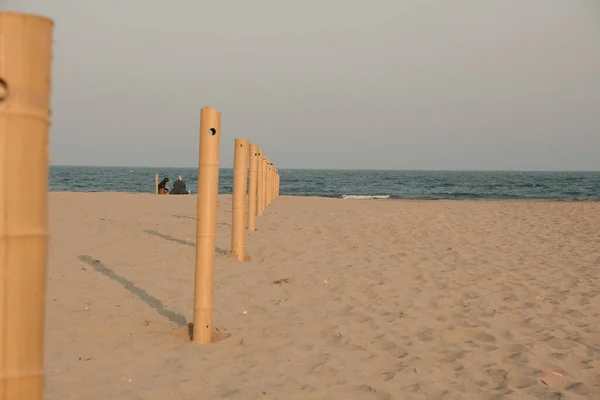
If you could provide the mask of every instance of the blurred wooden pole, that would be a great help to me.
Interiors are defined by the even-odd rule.
[[[274,167],[272,163],[270,163],[269,170],[269,184],[268,189],[269,205],[271,205],[273,200],[272,194],[273,182],[273,173]]]
[[[267,157],[266,161],[265,174],[265,194],[264,192],[265,200],[265,208],[269,206],[270,205],[269,198],[269,193],[270,179],[269,181],[271,164],[269,159]]]
[[[220,133],[221,113],[210,107],[202,107],[201,112],[199,150],[198,188],[197,203],[196,263],[195,270],[194,312],[193,341],[199,344],[207,344],[211,342],[212,326],[212,312],[215,246],[216,222],[220,156]]]
[[[48,251],[48,190],[49,138],[53,36],[53,20],[40,16],[0,11],[0,272],[0,399],[5,400],[39,400],[43,398],[44,382],[44,372],[43,368],[46,283],[46,274]]]
[[[267,182],[265,185],[265,207],[267,207],[271,204],[269,201],[269,187],[271,184],[271,182],[269,178],[271,170],[271,162],[272,161],[267,158],[267,167],[265,179]]]
[[[259,168],[259,186],[257,190],[258,202],[258,208],[257,215],[261,217],[264,213],[265,205],[265,195],[264,197],[265,189],[265,174],[266,164],[265,159],[264,152],[260,151],[261,155],[258,160]]]
[[[267,179],[266,190],[266,205],[269,206],[270,204],[270,197],[271,177],[271,165],[269,161],[267,168],[267,174],[266,181]]]
[[[249,144],[250,162],[250,174],[248,192],[248,230],[252,231],[256,230],[257,199],[258,165],[258,160],[259,152],[257,144]]]
[[[155,194],[158,194],[159,175],[160,174],[156,174],[155,177]]]
[[[274,165],[273,164],[272,176],[271,180],[272,180],[271,191],[271,195],[272,203],[275,199],[275,192],[276,174],[276,169]]]
[[[245,261],[246,255],[245,256],[246,216],[247,193],[249,150],[249,140],[245,138],[243,139],[235,138],[233,180],[232,213],[232,250],[238,261]]]
[[[272,166],[270,162],[269,161],[268,167],[267,178],[267,182],[268,182],[266,186],[267,190],[266,196],[267,200],[266,203],[268,207],[271,203],[270,192],[272,184],[271,178],[273,177],[271,175],[272,171]]]
[[[272,181],[273,181],[271,193],[272,199],[272,201],[274,201],[276,196],[275,197],[276,185],[276,168],[277,167],[273,166],[273,174]]]

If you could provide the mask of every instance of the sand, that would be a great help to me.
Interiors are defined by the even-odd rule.
[[[46,359],[46,399],[348,399],[600,399],[600,203],[346,200],[336,199],[279,197],[257,221],[259,230],[246,235],[250,262],[240,263],[226,253],[230,248],[231,196],[219,196],[214,312],[214,321],[222,340],[205,347],[190,343],[187,323],[192,322],[196,196],[165,196],[107,193],[50,193],[51,242],[47,298]]]

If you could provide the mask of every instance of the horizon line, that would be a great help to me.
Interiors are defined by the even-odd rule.
[[[275,167],[279,170],[318,171],[379,171],[402,172],[579,172],[583,173],[596,172],[600,172],[600,170],[585,170],[565,169],[561,170],[547,169],[405,169],[383,168],[297,168]],[[50,167],[69,167],[92,168],[120,168],[143,169],[198,169],[198,166],[137,166],[115,165],[80,165],[58,164],[51,164]],[[220,165],[219,169],[233,170],[233,167],[221,167]]]

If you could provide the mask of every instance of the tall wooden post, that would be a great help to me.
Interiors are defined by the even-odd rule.
[[[269,206],[269,198],[268,196],[270,183],[269,180],[270,173],[269,175],[271,165],[270,160],[266,157],[265,164],[265,172],[264,170],[265,177],[264,194],[265,200],[264,204],[265,208]]]
[[[273,195],[274,199],[277,199],[278,178],[279,175],[278,170],[276,167],[274,174],[274,182]]]
[[[195,280],[193,341],[199,344],[207,344],[211,342],[212,328],[212,312],[216,224],[220,155],[220,133],[221,113],[210,107],[202,107],[201,113],[199,151],[197,214],[196,255]]]
[[[274,165],[273,164],[272,177],[271,195],[272,203],[275,199],[275,192],[276,174],[276,169]]]
[[[264,177],[264,167],[265,169],[264,156],[262,150],[259,150],[259,154],[257,162],[258,166],[257,171],[258,169],[258,173],[257,202],[257,216],[262,216],[264,212],[264,186],[265,182]]]
[[[274,165],[272,166],[271,187],[271,201],[272,203],[275,199],[275,183],[276,169]]]
[[[267,174],[266,197],[266,205],[269,206],[270,204],[270,198],[271,178],[271,169],[272,167],[270,161],[269,162],[267,168]]]
[[[272,201],[272,195],[273,175],[273,164],[269,162],[268,179],[267,195],[268,197],[268,205],[271,205]]]
[[[249,148],[250,158],[250,174],[248,190],[248,230],[252,231],[256,230],[257,199],[258,168],[258,162],[259,152],[257,144],[250,144]]]
[[[246,255],[245,256],[246,218],[247,192],[249,149],[249,139],[235,139],[233,180],[232,213],[232,250],[238,261],[245,261]]]
[[[0,12],[0,297],[0,399],[5,400],[39,400],[43,398],[44,378],[43,364],[47,257],[48,251],[48,200],[49,128],[50,122],[53,21],[40,16],[7,12]]]

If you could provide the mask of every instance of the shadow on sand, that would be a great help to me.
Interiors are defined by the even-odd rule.
[[[82,255],[77,257],[83,262],[91,267],[98,272],[119,283],[127,290],[145,303],[151,308],[157,311],[161,316],[165,317],[180,327],[186,327],[185,332],[191,342],[193,339],[194,325],[192,321],[188,323],[186,319],[183,315],[170,310],[166,309],[161,300],[151,295],[143,289],[138,287],[132,282],[125,278],[119,275],[112,269],[103,264],[100,260],[95,259],[87,255]],[[212,343],[217,342],[225,339],[231,336],[231,334],[223,331],[214,325],[212,335]]]
[[[172,217],[182,219],[198,220],[196,219],[198,218],[194,217],[185,215],[177,215],[173,214]],[[231,223],[221,222],[217,222],[217,225],[231,226]]]
[[[183,240],[167,235],[161,233],[156,231],[150,230],[145,230],[144,232],[151,235],[156,236],[160,238],[178,243],[184,245],[192,247],[196,246],[194,242]],[[220,255],[224,255],[228,254],[228,252],[224,250],[217,247],[215,247],[215,252]]]
[[[188,324],[186,318],[182,315],[173,311],[166,309],[162,302],[162,301],[151,295],[143,289],[138,287],[132,282],[125,278],[119,275],[112,269],[103,264],[100,260],[95,259],[87,255],[82,255],[78,258],[98,272],[108,277],[114,281],[120,284],[131,293],[136,296],[150,307],[158,312],[162,316],[167,318],[179,326],[188,326],[188,330],[191,330],[191,323]]]
[[[191,216],[183,215],[174,215],[176,214],[172,215],[173,217],[183,219],[181,218],[186,219],[196,220],[196,218]]]

